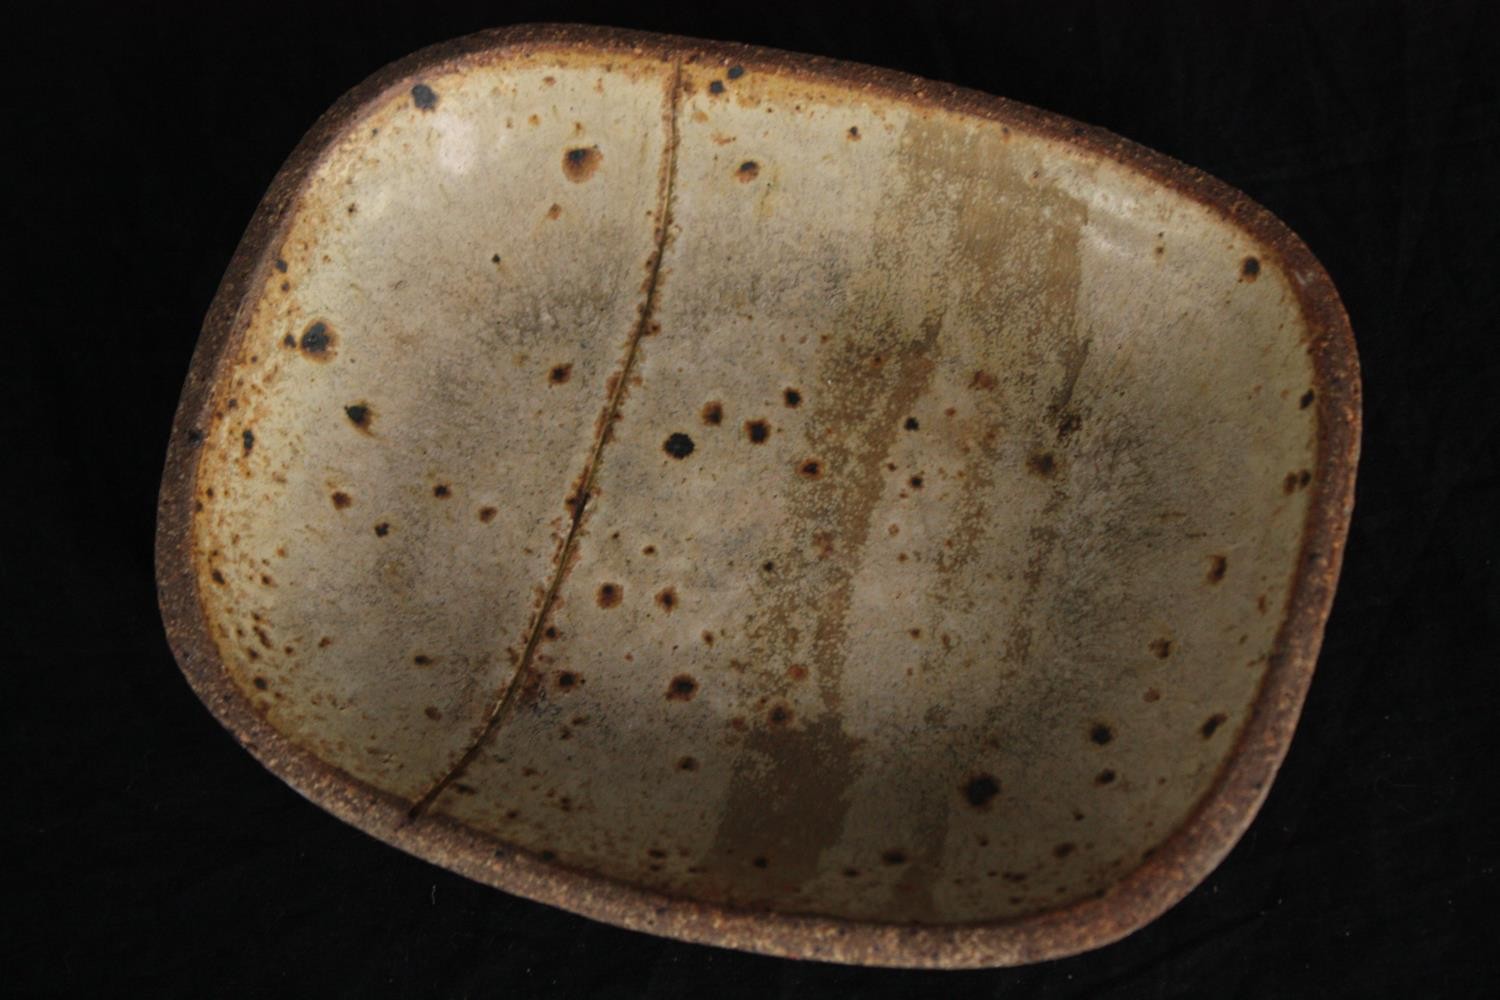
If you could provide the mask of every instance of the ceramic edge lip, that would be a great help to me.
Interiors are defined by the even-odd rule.
[[[909,968],[969,968],[1019,964],[1063,957],[1106,945],[1142,927],[1184,897],[1218,865],[1253,820],[1290,743],[1311,678],[1340,570],[1352,507],[1360,440],[1361,396],[1359,365],[1349,321],[1328,274],[1303,242],[1277,218],[1237,190],[1190,166],[1099,129],[1007,99],[861,64],[750,46],[599,27],[541,24],[491,30],[428,47],[385,67],[344,95],[318,119],[284,163],[253,216],[204,319],[172,427],[160,493],[156,537],[156,578],[167,639],[188,682],[212,713],[257,760],[306,798],[373,837],[479,882],[626,928],[696,942],[786,957]],[[841,83],[909,104],[993,121],[1106,158],[1202,204],[1262,246],[1262,258],[1284,270],[1307,325],[1317,399],[1317,469],[1289,606],[1249,720],[1219,774],[1187,820],[1143,863],[1102,896],[1011,921],[961,925],[913,926],[740,910],[656,894],[547,862],[435,815],[409,821],[408,804],[316,759],[259,718],[222,669],[200,602],[190,536],[201,433],[217,374],[246,331],[246,292],[268,266],[304,183],[351,123],[397,88],[407,88],[421,74],[538,50],[568,48],[749,67],[825,83]]]

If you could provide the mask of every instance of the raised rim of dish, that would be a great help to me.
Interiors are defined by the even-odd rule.
[[[1346,314],[1328,275],[1303,242],[1278,219],[1242,193],[1192,167],[1102,130],[1005,99],[867,65],[758,47],[603,27],[539,24],[485,31],[429,47],[385,67],[343,96],[315,123],[278,172],[242,238],[206,316],[173,424],[159,500],[155,562],[160,606],[172,651],[195,693],[239,742],[266,767],[309,800],[378,839],[479,882],[625,928],[696,942],[780,956],[867,965],[944,968],[1014,965],[1063,957],[1109,944],[1147,924],[1188,894],[1221,862],[1253,820],[1290,744],[1312,674],[1339,573],[1352,508],[1360,429],[1360,383],[1356,348]],[[267,723],[227,677],[203,611],[192,552],[192,523],[199,449],[218,374],[245,333],[245,297],[264,274],[305,183],[327,152],[368,109],[423,74],[511,56],[564,50],[610,52],[708,65],[748,65],[811,81],[839,83],[918,107],[976,116],[1096,154],[1164,185],[1207,207],[1259,244],[1262,258],[1285,273],[1307,326],[1316,397],[1317,463],[1290,599],[1248,721],[1209,790],[1175,832],[1143,863],[1099,896],[1010,920],[946,925],[895,924],[734,908],[660,894],[555,864],[438,815],[409,818],[409,802],[374,788],[313,756]]]

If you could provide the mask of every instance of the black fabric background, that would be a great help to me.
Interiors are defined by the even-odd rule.
[[[1494,822],[1500,701],[1500,587],[1497,578],[1500,208],[1500,26],[1492,3],[1205,3],[871,4],[849,10],[751,0],[667,10],[640,5],[375,3],[309,12],[300,4],[267,2],[193,13],[123,5],[112,13],[48,7],[49,26],[6,34],[24,61],[7,63],[5,231],[16,255],[7,267],[3,378],[5,467],[3,693],[6,770],[0,993],[32,995],[564,996],[1461,997],[1491,995],[1500,944],[1500,827]],[[856,969],[769,959],[635,935],[483,888],[383,846],[304,802],[239,749],[189,691],[164,643],[152,581],[153,508],[170,421],[200,321],[243,228],[281,161],[320,112],[368,73],[418,47],[484,27],[534,20],[594,22],[751,42],[888,66],[1022,100],[1107,128],[1209,171],[1264,203],[1304,238],[1332,274],[1351,315],[1363,363],[1367,411],[1357,510],[1338,598],[1299,733],[1261,815],[1222,868],[1174,910],[1124,942],[1078,958],[1028,968],[943,974]]]

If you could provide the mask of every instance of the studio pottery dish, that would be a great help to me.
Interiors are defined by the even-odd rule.
[[[162,490],[157,563],[164,619],[182,670],[207,706],[270,770],[328,811],[407,852],[511,892],[641,931],[773,954],[868,964],[950,967],[1024,963],[1098,947],[1144,925],[1205,878],[1251,821],[1290,742],[1332,599],[1352,498],[1360,403],[1353,341],[1334,288],[1306,247],[1268,213],[1214,179],[1106,133],[1007,101],[861,66],[744,47],[600,29],[531,26],[475,36],[417,54],[358,86],[319,121],[272,184],[213,302],[181,401]]]

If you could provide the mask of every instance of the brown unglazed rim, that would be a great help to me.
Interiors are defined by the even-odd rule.
[[[870,965],[945,968],[1015,965],[1071,955],[1113,942],[1150,922],[1200,884],[1231,849],[1258,811],[1292,738],[1313,669],[1337,581],[1352,507],[1360,428],[1360,385],[1356,350],[1345,311],[1327,274],[1302,241],[1265,209],[1213,177],[1105,131],[1004,99],[883,69],[769,49],[596,27],[529,25],[479,33],[422,50],[383,69],[344,96],[314,124],[274,180],[236,250],[204,322],[173,426],[159,502],[156,561],[160,605],[170,645],[189,683],[215,716],[265,767],[325,810],[385,842],[482,883],[622,927],[692,941],[781,956]],[[557,865],[437,815],[408,818],[410,803],[374,788],[316,758],[269,725],[229,680],[203,612],[191,549],[198,451],[218,374],[244,336],[246,294],[264,278],[303,187],[326,153],[355,120],[421,75],[510,56],[569,50],[627,54],[710,65],[742,65],[810,82],[835,82],[914,107],[971,115],[1063,143],[1134,170],[1200,203],[1259,243],[1264,257],[1282,268],[1304,314],[1316,391],[1317,466],[1288,606],[1260,690],[1230,756],[1187,820],[1139,867],[1100,896],[1013,920],[951,925],[902,925],[730,908],[659,894]]]

